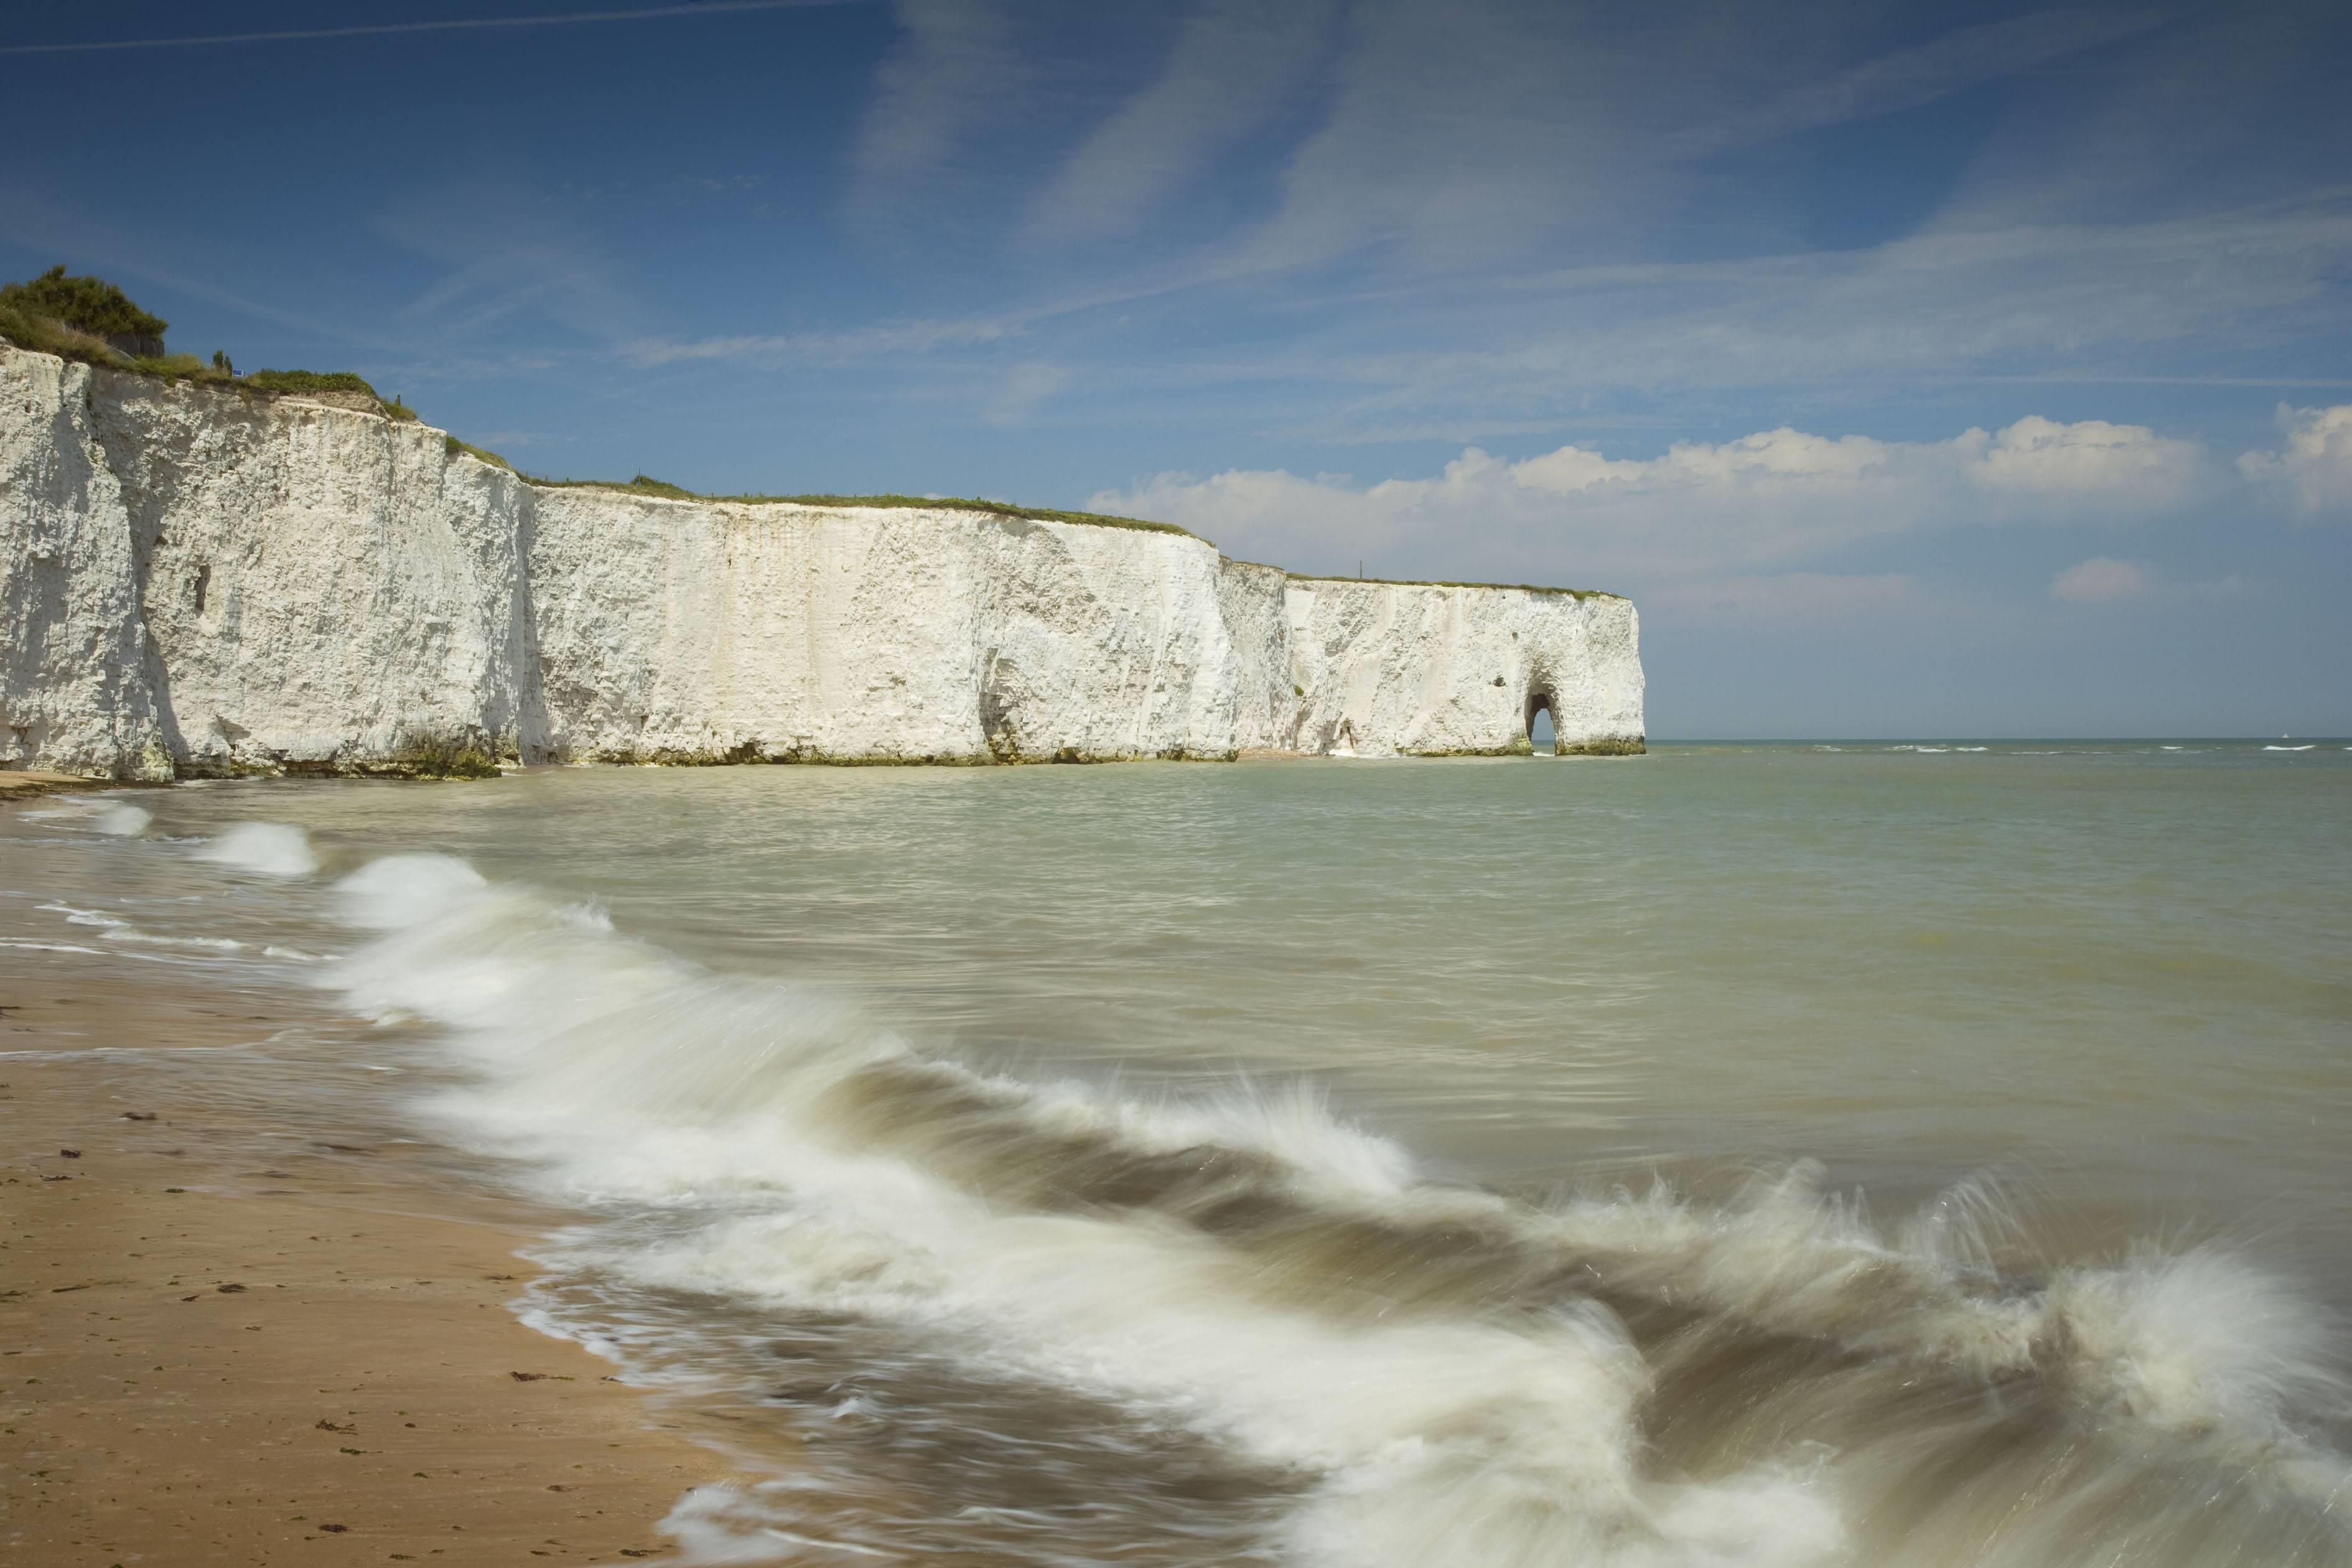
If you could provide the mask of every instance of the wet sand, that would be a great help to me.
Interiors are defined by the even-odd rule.
[[[0,804],[32,799],[51,795],[82,793],[123,789],[144,789],[163,786],[62,773],[9,769],[0,771]]]
[[[567,1216],[456,1194],[412,1171],[401,1147],[336,1144],[333,1130],[278,1129],[216,1109],[158,1103],[158,1079],[129,1053],[90,1047],[229,1044],[269,1025],[232,998],[126,984],[118,968],[63,953],[0,954],[0,1560],[49,1565],[417,1563],[510,1564],[539,1559],[609,1563],[671,1555],[657,1523],[689,1488],[730,1473],[720,1456],[693,1439],[694,1416],[610,1378],[611,1366],[576,1345],[533,1332],[509,1308],[535,1270],[513,1254]]]

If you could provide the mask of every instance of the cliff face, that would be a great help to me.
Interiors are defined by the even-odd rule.
[[[968,762],[1227,756],[1252,748],[1381,754],[1522,750],[1533,706],[1550,707],[1565,750],[1638,750],[1643,721],[1634,613],[1623,599],[1545,591],[1307,580],[1226,558],[1188,536],[942,510],[839,509],[670,500],[603,489],[543,488],[446,447],[442,431],[360,412],[152,381],[0,347],[0,765],[134,776],[245,772],[446,772],[509,760]]]

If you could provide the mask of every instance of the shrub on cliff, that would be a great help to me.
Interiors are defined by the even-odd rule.
[[[304,370],[265,370],[255,372],[244,378],[246,384],[259,390],[293,393],[357,392],[372,397],[378,396],[373,385],[354,372],[320,373]]]
[[[86,363],[123,366],[128,359],[101,339],[58,321],[0,300],[0,337],[18,347]]]
[[[512,465],[501,456],[494,452],[465,442],[452,435],[445,435],[445,452],[452,458],[462,453],[496,467],[512,471]]]
[[[243,378],[241,384],[257,390],[288,394],[356,394],[374,401],[381,412],[395,422],[416,420],[416,412],[396,395],[388,398],[378,393],[367,380],[353,372],[321,373],[304,370],[277,370],[264,369]]]
[[[137,307],[117,286],[92,276],[68,277],[60,264],[28,282],[12,282],[0,287],[0,305],[26,315],[45,318],[100,340],[130,340],[120,346],[127,353],[161,355],[168,321]]]
[[[193,353],[152,356],[142,355],[133,358],[133,367],[144,374],[175,379],[225,380],[228,378],[208,367]]]

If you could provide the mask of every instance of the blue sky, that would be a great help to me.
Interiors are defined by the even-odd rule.
[[[608,6],[15,5],[0,26],[1,115],[16,153],[0,171],[0,278],[63,263],[112,278],[172,321],[171,346],[261,367],[351,368],[534,473],[658,477],[704,490],[971,493],[1171,519],[1241,556],[1309,570],[1609,586],[1640,603],[1658,736],[2352,732],[2352,7],[2334,5],[1404,4],[1348,0],[1128,5],[1028,0]],[[175,37],[332,32],[333,36],[152,45]]]

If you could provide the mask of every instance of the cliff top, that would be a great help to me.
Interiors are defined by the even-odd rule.
[[[1533,584],[1438,580],[1379,579],[1314,574],[1286,571],[1283,575],[1291,580],[1305,583],[1328,583],[1374,585],[1515,590],[1538,594],[1561,595],[1580,600],[1595,598],[1622,599],[1623,595],[1602,590],[1579,589]]]
[[[696,502],[751,505],[787,504],[826,508],[945,510],[964,510],[1026,520],[1118,528],[1196,537],[1190,531],[1171,523],[1113,515],[1030,507],[980,498],[929,497],[897,494],[860,495],[811,494],[708,494],[697,492],[640,474],[628,481],[554,479],[523,473],[524,481],[541,488],[597,488],[660,499]],[[465,447],[478,457],[504,465],[504,460],[477,448]]]

